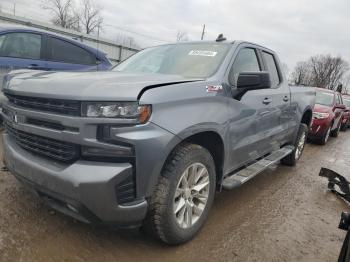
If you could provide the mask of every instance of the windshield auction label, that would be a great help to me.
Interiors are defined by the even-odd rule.
[[[213,57],[217,55],[217,52],[213,51],[197,50],[191,50],[188,54],[188,55],[195,56],[204,56]]]

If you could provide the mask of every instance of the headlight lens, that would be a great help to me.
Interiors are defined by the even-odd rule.
[[[136,102],[83,102],[82,107],[82,115],[88,117],[112,118],[131,119],[135,119],[139,123],[143,123],[147,122],[151,114],[151,105],[140,105]]]
[[[318,119],[324,119],[329,117],[329,113],[314,112],[313,113],[313,118]]]

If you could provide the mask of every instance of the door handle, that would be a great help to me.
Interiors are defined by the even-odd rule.
[[[26,67],[29,69],[41,69],[41,67],[37,64],[30,64],[30,65]]]
[[[270,98],[266,98],[261,102],[266,105],[267,105],[271,103],[272,101],[272,99]]]
[[[288,102],[289,101],[289,97],[288,96],[284,96],[283,100],[284,102]]]

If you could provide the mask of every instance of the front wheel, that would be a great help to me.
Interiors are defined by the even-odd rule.
[[[168,160],[162,172],[155,190],[149,202],[149,211],[144,225],[147,231],[159,239],[168,244],[174,245],[183,243],[193,238],[203,225],[208,215],[208,212],[213,202],[216,184],[216,177],[214,160],[208,150],[198,145],[192,144],[182,144],[172,154]]]
[[[338,137],[340,131],[341,125],[340,123],[337,128],[335,130],[331,131],[330,136],[335,137],[335,138]]]
[[[325,133],[323,135],[319,140],[319,144],[324,145],[328,142],[330,136],[331,130],[331,126],[333,125],[329,126]]]
[[[347,131],[348,127],[348,121],[346,121],[346,122],[341,124],[341,129],[340,130],[344,132]]]
[[[281,163],[285,165],[294,166],[301,156],[304,149],[308,132],[308,126],[305,124],[300,124],[296,141],[294,145],[294,149],[291,154],[290,154],[281,160]]]

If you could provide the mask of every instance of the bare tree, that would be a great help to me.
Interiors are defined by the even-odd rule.
[[[294,70],[291,75],[291,82],[297,85],[310,85],[310,78],[311,80],[309,66],[307,62],[298,62]]]
[[[103,19],[100,13],[101,9],[94,4],[91,0],[81,0],[81,11],[79,14],[79,19],[86,34],[89,34],[100,28],[102,23],[103,23]]]
[[[296,84],[300,85],[300,84],[304,85],[320,87],[330,89],[335,89],[341,83],[342,79],[345,74],[349,69],[348,63],[339,56],[335,57],[328,55],[317,55],[312,57],[308,60],[304,62],[299,62],[295,68],[292,77],[292,81]]]
[[[187,33],[187,32],[179,30],[177,31],[176,40],[177,42],[188,41],[189,39]]]
[[[79,30],[79,18],[74,11],[73,0],[44,0],[42,6],[44,9],[48,10],[52,13],[53,17],[51,20],[55,25],[58,25],[64,28],[73,29],[77,30],[78,28]]]
[[[121,45],[126,46],[137,49],[141,49],[141,48],[138,44],[134,37],[132,37],[122,33],[118,33],[116,38],[116,42]]]

